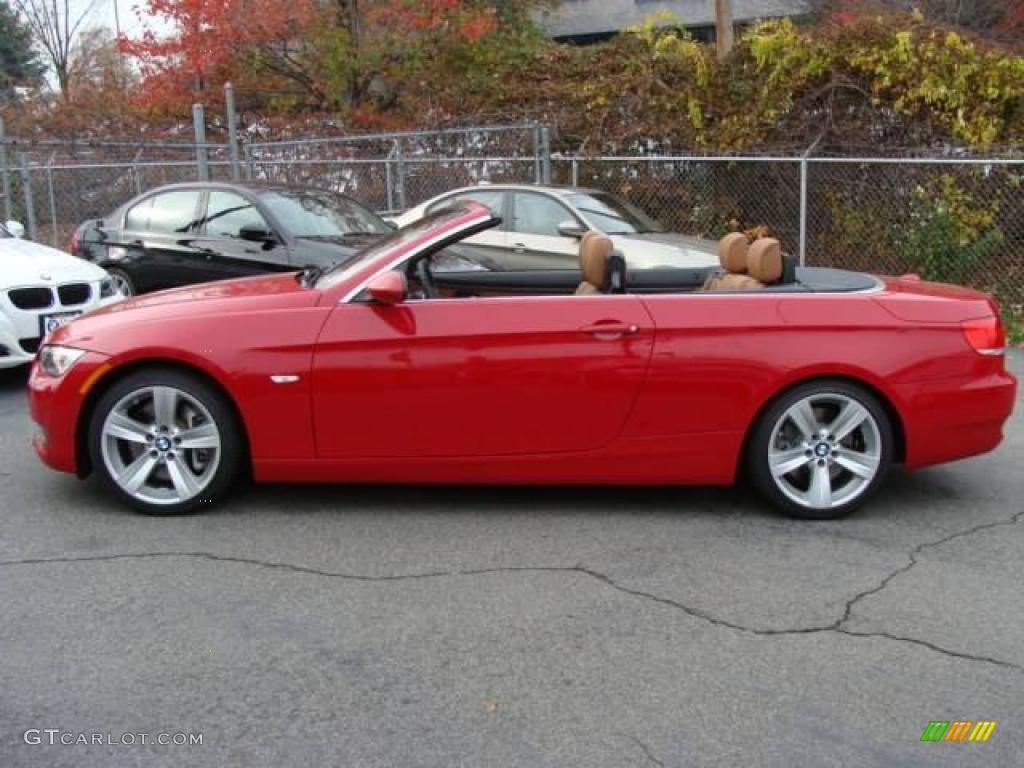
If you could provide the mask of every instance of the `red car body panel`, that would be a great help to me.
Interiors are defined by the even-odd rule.
[[[56,331],[49,342],[89,350],[61,379],[52,378],[35,366],[30,381],[31,413],[42,429],[35,447],[47,465],[67,472],[82,471],[82,415],[102,387],[129,366],[159,362],[197,369],[218,383],[236,406],[246,432],[255,478],[267,481],[475,483],[723,484],[733,482],[747,433],[765,404],[788,387],[813,377],[838,376],[863,382],[886,400],[903,437],[906,467],[915,468],[989,451],[999,443],[1014,402],[1016,382],[1005,370],[1003,357],[981,355],[967,344],[960,323],[993,315],[994,307],[984,295],[965,289],[892,278],[875,292],[814,294],[772,293],[557,296],[449,299],[388,305],[348,301],[369,278],[425,247],[485,225],[490,214],[474,205],[423,236],[347,270],[342,279],[324,290],[303,287],[292,275],[276,275],[180,289],[131,300],[83,317]],[[285,375],[297,380],[282,385],[270,377]]]

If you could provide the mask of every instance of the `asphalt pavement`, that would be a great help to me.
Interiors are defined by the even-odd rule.
[[[104,496],[97,484],[47,471],[32,454],[23,374],[6,372],[0,383],[0,767],[239,766],[377,768],[680,766],[1020,766],[1024,750],[1024,404],[1020,397],[1003,446],[991,455],[911,474],[896,473],[869,507],[846,520],[811,524],[779,517],[741,489],[252,487],[203,515],[165,519],[138,516]],[[987,743],[920,742],[929,721],[997,721]],[[154,744],[163,733],[167,740],[200,737],[202,744]],[[1024,355],[1016,351],[1009,366],[1024,377]]]

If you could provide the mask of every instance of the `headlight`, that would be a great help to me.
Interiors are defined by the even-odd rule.
[[[47,345],[42,347],[38,354],[38,365],[48,375],[57,378],[61,377],[84,355],[86,351],[73,348],[53,345]]]
[[[112,297],[116,294],[116,290],[112,278],[104,278],[100,284],[100,298],[103,299]]]

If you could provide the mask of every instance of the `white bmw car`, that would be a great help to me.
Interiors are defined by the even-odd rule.
[[[22,239],[25,229],[16,222],[0,223],[0,369],[10,368],[31,362],[44,337],[54,329],[88,310],[122,299],[106,271],[96,265],[49,247]]]
[[[533,185],[499,185],[495,184],[456,189],[434,198],[392,219],[397,226],[404,226],[448,204],[467,199],[473,199],[487,206],[503,220],[501,225],[464,241],[496,265],[514,270],[576,269],[580,236],[589,230],[600,230],[609,236],[631,269],[670,267],[695,269],[717,266],[716,242],[669,232],[658,222],[633,205],[610,193],[584,188]]]

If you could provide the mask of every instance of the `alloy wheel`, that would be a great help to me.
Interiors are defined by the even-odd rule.
[[[869,409],[852,397],[836,393],[820,393],[809,395],[797,401],[786,410],[773,427],[768,453],[770,475],[776,486],[786,497],[801,507],[814,510],[828,510],[849,504],[867,491],[878,474],[883,458],[883,445],[879,425]]]
[[[124,297],[132,297],[134,294],[133,288],[128,278],[123,274],[117,271],[111,271],[110,278],[116,291]]]
[[[181,504],[197,497],[206,489],[216,474],[222,454],[220,429],[207,408],[198,400],[186,392],[172,386],[148,386],[124,395],[109,411],[101,427],[100,448],[102,457],[111,478],[126,493],[142,502],[163,506]]]

